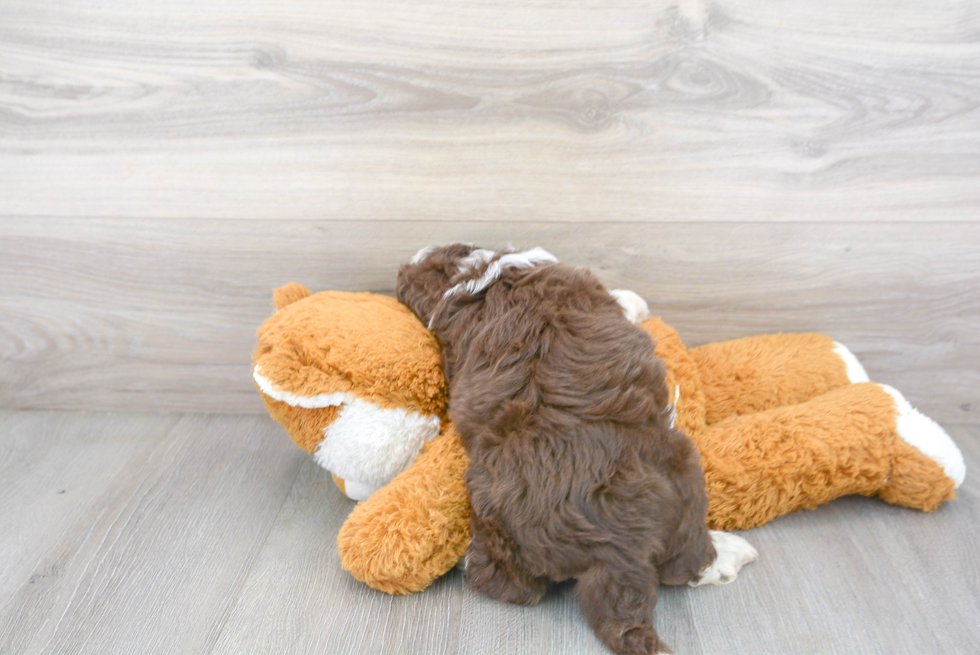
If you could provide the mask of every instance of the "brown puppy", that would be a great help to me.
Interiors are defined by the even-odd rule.
[[[695,446],[680,430],[673,428],[663,363],[654,357],[652,339],[623,315],[645,312],[645,303],[632,293],[617,292],[619,301],[588,271],[563,265],[543,250],[497,252],[458,244],[421,250],[398,274],[397,295],[432,329],[442,345],[445,370],[450,386],[449,412],[472,462],[465,478],[472,506],[472,540],[464,561],[468,585],[496,599],[526,605],[536,604],[551,582],[577,577],[583,613],[599,637],[616,653],[667,653],[651,625],[658,584],[715,583],[733,578],[739,567],[756,556],[748,542],[729,534],[708,532],[704,478]]]

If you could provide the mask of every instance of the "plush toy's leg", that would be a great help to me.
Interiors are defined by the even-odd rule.
[[[470,539],[469,517],[470,507],[464,481],[468,459],[453,427],[448,423],[442,433],[427,444],[413,464],[365,501],[358,504],[340,530],[337,542],[342,565],[357,579],[386,593],[405,594],[421,591],[454,566],[465,551]]]
[[[890,503],[921,508],[931,512],[946,498],[937,495],[934,480],[922,471],[922,455],[940,466],[947,479],[939,482],[942,488],[947,488],[951,479],[954,488],[958,488],[965,479],[966,467],[961,453],[953,441],[940,425],[911,406],[901,393],[886,384],[880,387],[893,398],[897,412],[896,433],[900,439],[899,446],[893,458],[891,475],[876,495]],[[953,491],[948,491],[948,497],[954,497]]]
[[[688,352],[699,368],[706,407],[706,423],[710,425],[736,415],[743,415],[799,403],[852,383],[867,382],[869,378],[858,361],[846,347],[823,335],[815,334],[774,334],[709,344],[692,349]]]
[[[758,526],[782,514],[816,506],[847,494],[878,495],[890,503],[930,511],[954,495],[954,489],[965,473],[961,455],[952,440],[936,424],[913,411],[895,391],[870,382],[843,387],[799,404],[741,416],[714,425],[694,437],[701,452],[709,496],[708,523],[714,529],[745,529]]]

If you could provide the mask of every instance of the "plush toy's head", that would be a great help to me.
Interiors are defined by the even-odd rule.
[[[447,402],[447,391],[437,342],[410,310],[393,298],[374,294],[330,291],[313,294],[299,284],[290,284],[274,292],[277,311],[259,330],[252,374],[268,410],[298,445],[313,454],[318,463],[332,473],[339,486],[351,498],[362,501],[410,465],[424,444],[439,433]]]

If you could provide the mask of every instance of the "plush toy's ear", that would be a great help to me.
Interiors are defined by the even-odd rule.
[[[296,282],[292,282],[275,290],[273,296],[274,303],[277,309],[280,310],[292,303],[312,295],[310,291],[304,286]]]

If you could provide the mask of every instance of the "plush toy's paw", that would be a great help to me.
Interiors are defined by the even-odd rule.
[[[648,319],[650,315],[646,301],[633,291],[618,289],[610,292],[622,308],[627,319],[634,324],[638,324]]]
[[[393,594],[405,594],[420,591],[454,566],[465,551],[470,539],[469,521],[470,507],[465,487],[464,476],[469,460],[451,424],[447,424],[445,431],[428,445],[410,467],[355,508],[338,535],[338,549],[343,567],[359,580],[376,589]]]
[[[932,512],[945,501],[955,497],[955,489],[964,481],[966,469],[961,452],[942,427],[912,407],[898,391],[885,385],[876,385],[891,398],[894,404],[895,420],[893,451],[890,457],[890,469],[882,487],[875,494],[887,502],[898,505]]]
[[[961,452],[946,431],[937,423],[914,408],[899,391],[887,385],[880,385],[894,400],[897,412],[896,423],[896,433],[905,442],[941,466],[946,475],[954,482],[954,487],[959,487],[965,479],[966,467]]]
[[[730,533],[711,530],[711,539],[717,553],[716,559],[709,567],[702,571],[699,579],[688,584],[691,586],[727,584],[735,580],[740,569],[745,565],[757,559],[758,553],[756,549],[743,538]]]

